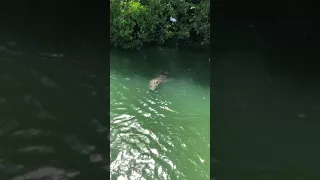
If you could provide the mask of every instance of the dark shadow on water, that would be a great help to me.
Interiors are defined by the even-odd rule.
[[[194,79],[194,82],[200,85],[209,86],[210,84],[210,69],[209,54],[201,52],[201,53],[190,50],[177,50],[173,48],[169,48],[157,46],[155,47],[151,47],[137,51],[128,51],[116,49],[111,49],[111,69],[122,69],[121,72],[127,75],[138,75],[152,79],[156,75],[163,72],[168,72],[168,78],[179,78],[190,77]]]
[[[216,178],[238,179],[319,179],[316,171],[320,166],[318,152],[320,148],[318,144],[313,143],[318,134],[316,129],[319,129],[319,74],[319,56],[316,49],[319,47],[318,34],[319,23],[314,24],[310,21],[316,20],[312,17],[292,16],[262,18],[264,17],[249,18],[237,16],[229,19],[225,18],[220,26],[222,34],[217,39],[221,39],[219,52],[213,54],[217,57],[213,67],[214,88],[212,93],[214,101],[215,112],[212,116],[217,121],[212,121],[212,141],[215,145],[212,156],[219,161],[214,163]]]

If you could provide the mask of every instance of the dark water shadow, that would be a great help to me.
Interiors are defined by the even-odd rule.
[[[193,78],[195,83],[205,86],[209,86],[210,82],[210,69],[209,54],[195,53],[191,51],[177,51],[171,48],[155,47],[151,48],[148,48],[133,52],[131,51],[125,51],[113,49],[111,53],[116,59],[111,59],[111,69],[121,70],[124,74],[139,75],[145,77],[149,79],[153,78],[156,74],[161,73],[167,71],[169,79],[170,78],[189,77]]]

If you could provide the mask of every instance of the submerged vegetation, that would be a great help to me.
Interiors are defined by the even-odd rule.
[[[194,43],[198,43],[204,45],[209,44],[210,38],[209,7],[209,0],[198,0],[197,2],[190,0],[114,0],[110,0],[110,36],[111,44],[117,47],[128,49],[140,49],[144,44],[151,43],[155,43],[162,44],[173,39],[182,39]]]

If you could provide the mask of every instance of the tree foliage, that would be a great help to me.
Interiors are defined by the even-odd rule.
[[[110,0],[110,39],[112,44],[117,47],[121,47],[127,49],[141,48],[146,43],[155,42],[162,44],[171,39],[185,39],[203,44],[209,44],[210,38],[209,7],[209,0],[200,0],[200,3],[195,4],[190,0]],[[176,18],[177,22],[171,22],[170,17]]]

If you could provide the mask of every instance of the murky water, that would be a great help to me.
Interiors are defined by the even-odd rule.
[[[106,176],[109,171],[107,133],[106,120],[108,116],[106,109],[107,105],[107,93],[106,72],[99,64],[104,54],[107,59],[108,55],[89,44],[81,44],[80,39],[76,46],[62,46],[53,39],[38,39],[34,36],[30,37],[2,31],[0,41],[0,173],[0,179],[12,179],[16,180],[27,179],[92,179],[92,173],[99,179]]]
[[[208,54],[183,51],[176,51],[172,49],[159,48],[155,49],[142,50],[138,52],[111,51],[110,96],[110,118],[111,164],[110,168],[111,174],[111,179],[176,179],[205,180],[210,178],[210,88],[209,84],[210,74]],[[148,86],[149,80],[160,71],[168,71],[169,81],[155,91],[149,91]]]
[[[216,168],[214,176],[218,179],[298,179],[319,179],[318,170],[320,166],[319,145],[316,140],[319,135],[320,96],[319,69],[318,55],[312,41],[304,38],[303,34],[293,29],[297,21],[292,18],[293,26],[284,28],[286,21],[279,21],[277,27],[273,21],[269,24],[258,21],[254,24],[241,22],[236,18],[231,21],[226,18],[220,26],[221,32],[219,47],[219,53],[214,53],[212,74],[214,87],[212,94],[214,113],[211,117],[214,119],[211,131],[212,135],[212,141],[215,146],[212,155],[216,160],[214,164]]]

